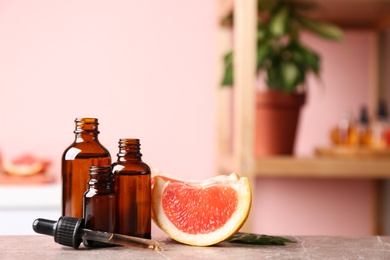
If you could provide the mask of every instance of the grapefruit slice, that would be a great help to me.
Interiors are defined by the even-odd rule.
[[[3,164],[4,171],[10,175],[21,176],[28,176],[33,175],[44,172],[50,163],[49,161],[46,161],[42,159],[39,159],[29,154],[26,154],[19,157],[9,161],[4,161]]]
[[[249,183],[246,177],[239,177],[237,174],[233,173],[229,175],[220,175],[204,181],[185,181],[164,176],[154,176],[152,180],[152,214],[154,222],[169,236],[173,239],[184,244],[199,246],[206,246],[218,243],[227,239],[237,232],[245,222],[249,214],[252,197]]]

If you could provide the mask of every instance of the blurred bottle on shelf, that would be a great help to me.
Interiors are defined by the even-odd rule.
[[[353,147],[358,145],[359,143],[359,132],[356,124],[353,119],[352,114],[349,112],[343,112],[336,127],[331,130],[331,138],[332,142],[334,145],[343,146],[349,146]]]
[[[370,124],[370,120],[367,107],[363,105],[360,110],[360,113],[357,126],[358,130],[359,142],[359,146],[364,147],[369,147],[371,146],[372,132]]]
[[[390,125],[388,119],[388,113],[387,104],[384,100],[380,100],[377,112],[377,119],[372,125],[372,141],[371,143],[373,148],[383,148],[390,147]]]

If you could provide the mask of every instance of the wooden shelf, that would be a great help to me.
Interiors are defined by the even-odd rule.
[[[269,177],[297,177],[330,178],[358,178],[381,179],[390,178],[390,160],[381,158],[377,159],[373,158],[356,159],[348,158],[323,158],[315,157],[309,158],[281,157],[274,157],[270,158],[257,159],[256,163],[256,176]]]
[[[277,177],[300,178],[348,178],[352,179],[356,178],[365,179],[390,179],[390,159],[386,158],[361,158],[357,159],[351,158],[307,157],[278,156],[274,157],[260,158],[255,160],[255,165],[254,176],[259,177]],[[233,157],[224,157],[219,160],[220,169],[226,173],[232,172],[233,167]]]
[[[314,0],[312,1],[318,3],[321,8],[313,15],[315,17],[329,21],[345,28],[366,29],[384,29],[390,25],[390,0]]]
[[[319,7],[318,11],[313,12],[313,17],[328,21],[336,24],[344,28],[363,29],[382,29],[390,27],[390,0],[312,0],[309,2],[317,3]],[[224,16],[233,10],[234,0],[219,0],[220,8],[220,17]]]

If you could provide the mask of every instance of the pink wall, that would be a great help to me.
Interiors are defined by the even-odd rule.
[[[48,0],[26,1],[2,0],[0,4],[0,86],[1,90],[0,115],[0,150],[6,159],[28,152],[53,159],[52,172],[58,176],[60,172],[60,158],[63,151],[73,140],[74,117],[98,117],[100,121],[100,140],[109,150],[115,160],[118,139],[122,137],[137,137],[141,139],[145,162],[172,175],[189,179],[204,179],[215,174],[215,135],[214,92],[219,80],[215,74],[216,1],[205,0],[191,1],[170,0],[164,1],[52,1]],[[328,50],[324,63],[323,77],[327,85],[310,87],[310,96],[302,118],[296,150],[298,154],[311,154],[313,146],[327,144],[329,127],[337,120],[340,111],[347,109],[357,110],[359,105],[364,102],[366,93],[370,34],[350,32],[344,44],[332,43],[310,38],[317,50]],[[361,193],[363,202],[369,201],[368,193],[371,187],[369,183],[329,181],[318,183],[321,193],[307,201],[313,183],[307,180],[287,180],[275,186],[275,180],[268,180],[259,184],[261,190],[255,197],[260,202],[264,199],[268,204],[254,205],[253,214],[266,215],[263,220],[259,220],[259,232],[279,232],[279,223],[275,217],[285,212],[298,212],[298,206],[302,216],[308,217],[319,204],[314,198],[326,201],[328,192],[336,191],[344,197],[337,205],[323,204],[330,207],[327,213],[337,212],[356,199],[353,195],[363,187],[365,191]],[[290,222],[303,232],[304,221],[299,222],[295,216]],[[286,194],[301,202],[297,205],[285,200]],[[367,221],[371,216],[363,214],[361,221]],[[312,221],[314,228],[323,223]],[[285,211],[279,211],[281,203]],[[286,227],[285,232],[294,232]],[[286,193],[280,193],[286,187]]]
[[[281,178],[262,178],[258,180],[256,188],[256,206],[252,212],[255,216],[256,222],[254,226],[255,232],[273,235],[343,235],[356,236],[373,235],[375,231],[375,187],[373,181],[342,179],[313,179],[307,178],[303,179],[291,178],[279,179]]]
[[[141,139],[144,161],[173,175],[201,179],[214,175],[215,159],[214,134],[214,96],[216,83],[215,68],[215,47],[216,9],[214,1],[205,0],[188,2],[179,0],[157,1],[148,0],[138,1],[20,1],[2,0],[0,4],[0,84],[1,91],[0,114],[0,149],[4,158],[8,159],[28,151],[53,160],[53,172],[58,175],[60,171],[60,158],[63,151],[73,140],[74,118],[79,117],[97,117],[100,121],[100,139],[116,160],[117,144],[120,137],[136,137]]]

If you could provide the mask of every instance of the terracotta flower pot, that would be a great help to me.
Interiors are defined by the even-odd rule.
[[[256,136],[255,153],[257,157],[261,157],[273,155],[293,155],[297,127],[299,120],[300,109],[305,102],[305,94],[287,94],[277,91],[257,92],[256,117]]]

